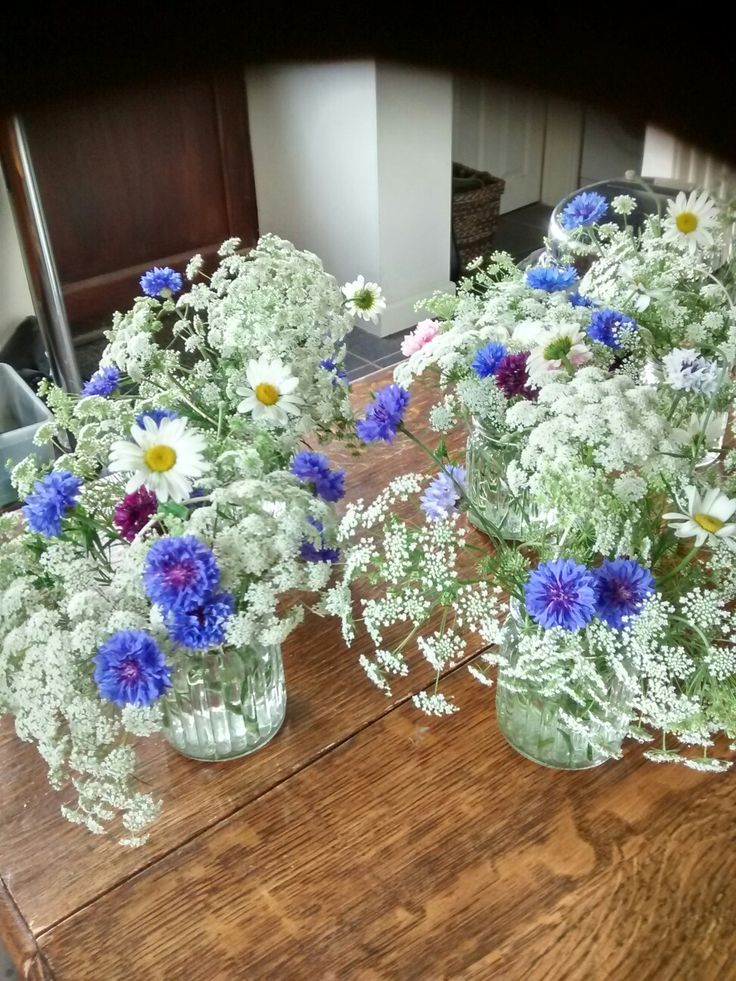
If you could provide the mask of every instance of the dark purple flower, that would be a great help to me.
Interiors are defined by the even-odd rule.
[[[332,471],[325,455],[307,450],[298,452],[292,460],[290,468],[292,473],[304,483],[309,485],[317,496],[328,502],[336,502],[344,496],[345,470]]]
[[[501,343],[492,341],[477,351],[471,364],[472,369],[478,377],[482,379],[496,374],[497,368],[502,361],[506,353],[506,347]]]
[[[395,384],[389,384],[375,394],[373,403],[366,408],[366,418],[357,422],[356,431],[360,439],[367,443],[375,442],[381,440],[392,443],[410,399],[409,392]]]
[[[596,614],[597,586],[595,577],[586,567],[568,559],[557,559],[541,564],[530,573],[525,589],[526,609],[530,616],[545,629],[560,627],[565,630],[576,631],[586,626]]]
[[[140,280],[140,285],[145,295],[152,297],[169,297],[182,289],[183,282],[181,274],[169,267],[154,267],[143,275]]]
[[[140,630],[125,630],[116,633],[100,646],[94,659],[95,663],[94,679],[102,696],[119,706],[132,705],[140,707],[146,706],[157,700],[170,686],[170,669],[165,662],[164,655],[151,636]]]
[[[497,386],[503,391],[507,398],[518,396],[531,401],[536,401],[538,394],[538,389],[529,385],[528,362],[529,352],[521,352],[506,355],[499,364],[495,376]]]
[[[62,530],[62,522],[67,513],[77,502],[81,484],[80,478],[66,470],[56,470],[49,473],[35,483],[33,491],[26,499],[23,512],[30,529],[47,537],[58,537]]]
[[[84,396],[99,396],[106,397],[113,393],[119,384],[120,378],[120,373],[119,369],[113,366],[106,366],[98,369],[88,380],[83,387],[81,394]]]
[[[163,538],[153,543],[146,557],[143,578],[148,597],[167,611],[190,609],[199,605],[212,593],[219,583],[220,571],[214,555],[208,547],[194,536],[188,536]]]
[[[199,604],[185,610],[173,610],[166,615],[166,623],[170,636],[178,643],[191,649],[204,649],[220,645],[225,641],[227,624],[234,611],[235,605],[233,596],[228,593],[219,593],[207,597]]]
[[[126,495],[123,499],[115,508],[113,522],[120,533],[121,537],[128,541],[132,541],[145,526],[158,508],[157,495],[144,486],[142,486],[135,491]]]
[[[655,592],[656,584],[651,572],[633,559],[605,560],[594,572],[598,590],[596,613],[608,626],[620,629],[627,625],[623,618],[635,616],[639,613],[645,600]]]

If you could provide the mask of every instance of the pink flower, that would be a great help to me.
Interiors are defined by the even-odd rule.
[[[401,349],[402,354],[407,357],[419,351],[429,343],[439,334],[440,330],[439,325],[437,321],[430,319],[419,322],[413,332],[407,335],[402,342]]]

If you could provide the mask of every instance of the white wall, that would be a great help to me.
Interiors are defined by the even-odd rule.
[[[449,76],[364,61],[313,65],[274,65],[248,70],[246,83],[260,231],[274,232],[320,255],[327,269],[343,283],[360,273],[382,285],[389,305],[374,332],[385,335],[415,324],[414,302],[437,289],[449,289],[451,179],[451,81]]]
[[[586,109],[580,172],[580,186],[612,178],[623,177],[627,169],[641,173],[644,144],[644,127],[628,126],[614,115],[595,109]]]
[[[544,148],[546,104],[543,94],[481,78],[458,76],[454,82],[453,157],[458,162],[504,179],[506,186],[499,205],[501,215],[540,200],[541,192]]]
[[[677,187],[689,183],[707,189],[716,195],[727,196],[732,195],[736,186],[736,173],[732,167],[709,154],[683,142],[670,134],[654,126],[647,126],[645,135],[642,174],[648,177],[655,177],[672,180]]]
[[[416,323],[414,304],[436,289],[455,290],[449,280],[452,189],[451,171],[452,131],[452,82],[450,76],[397,66],[378,64],[376,78],[379,222],[379,280],[391,304],[383,318],[383,333],[390,333]]]
[[[250,69],[246,77],[251,141],[260,232],[273,232],[319,254],[328,270],[343,282],[362,272],[367,277],[378,276],[378,240],[376,218],[378,207],[376,136],[375,66],[371,61],[347,64],[307,65],[275,65]]]
[[[0,175],[0,345],[23,319],[33,313],[33,307],[25,273],[20,245],[16,231],[5,184]]]

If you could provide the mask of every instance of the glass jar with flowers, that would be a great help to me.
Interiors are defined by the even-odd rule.
[[[23,516],[0,516],[3,557],[0,569],[0,711],[14,715],[18,735],[37,744],[55,786],[73,785],[77,798],[63,808],[65,816],[95,832],[114,830],[126,845],[140,844],[160,804],[137,786],[134,737],[162,733],[183,754],[202,761],[234,758],[262,747],[282,726],[286,704],[281,644],[304,615],[304,596],[324,591],[339,553],[334,546],[335,504],[344,494],[344,474],[304,440],[355,439],[343,360],[352,314],[373,318],[384,304],[377,285],[361,281],[340,288],[315,256],[268,235],[248,254],[238,254],[238,239],[223,244],[220,265],[210,278],[202,274],[202,257],[194,257],[185,272],[192,285],[182,294],[183,275],[171,269],[153,269],[140,280],[143,292],[129,312],[115,315],[100,366],[78,396],[47,385],[43,391],[54,414],[36,438],[54,446],[57,457],[51,469],[41,469],[33,456],[14,467],[13,480],[24,505]]]

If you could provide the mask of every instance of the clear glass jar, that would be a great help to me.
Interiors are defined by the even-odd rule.
[[[164,734],[169,743],[181,753],[194,759],[212,761],[231,759],[251,753],[266,744],[280,729],[285,716],[286,694],[280,645],[254,646],[244,649],[226,649],[198,654],[180,654],[172,669],[172,686],[161,701],[164,714]]]
[[[518,655],[518,616],[505,629],[501,660],[509,667],[499,666],[497,679],[496,710],[498,725],[506,739],[517,752],[536,763],[556,769],[577,770],[593,768],[621,755],[621,745],[628,729],[631,692],[627,682],[612,676],[605,707],[600,707],[595,711],[581,709],[579,701],[569,696],[549,697],[514,674]],[[579,719],[579,725],[573,725],[569,719]]]
[[[508,486],[506,476],[508,465],[518,454],[517,445],[500,439],[492,427],[473,417],[470,420],[466,451],[466,473],[468,498],[474,506],[467,511],[468,520],[480,531],[487,534],[487,527],[480,519],[478,512],[489,525],[497,529],[502,538],[511,541],[523,538],[524,521]]]

